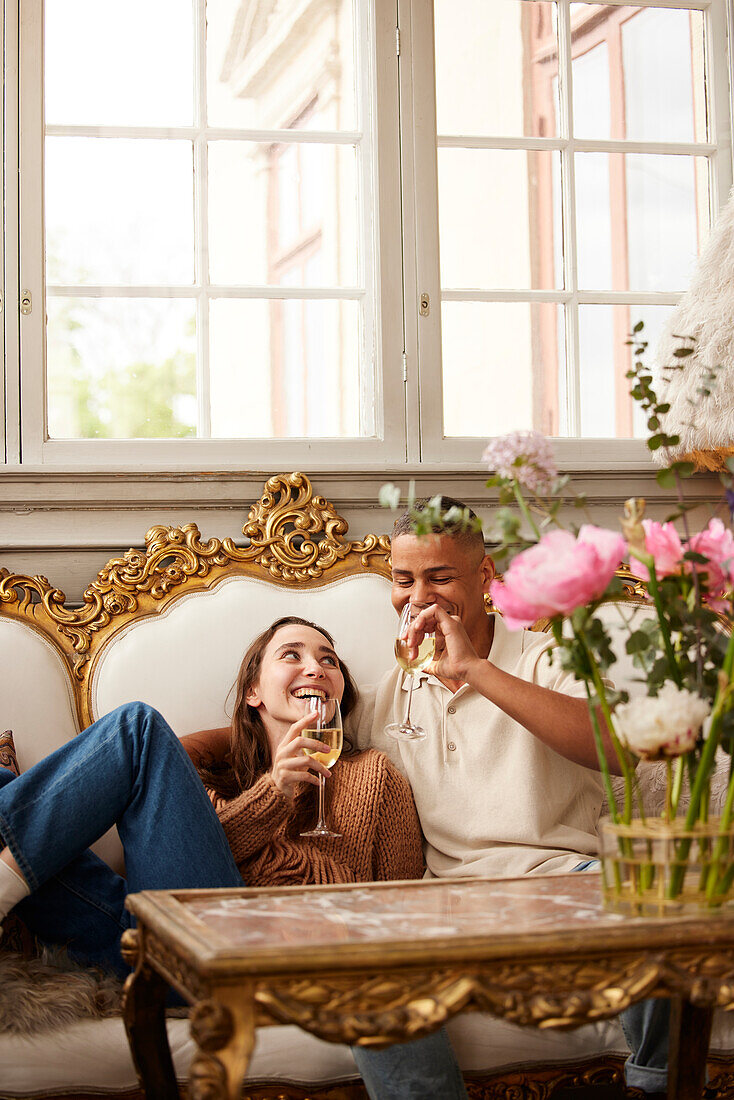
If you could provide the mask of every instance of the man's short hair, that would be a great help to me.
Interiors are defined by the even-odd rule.
[[[474,550],[484,556],[486,552],[480,520],[474,511],[460,501],[442,494],[439,498],[424,498],[416,499],[411,507],[398,516],[394,523],[391,537],[392,541],[401,535],[416,534],[414,523],[417,514],[426,510],[433,511],[436,502],[440,500],[439,515],[436,522],[429,523],[427,533],[446,534],[468,549]],[[442,518],[451,511],[462,513],[462,520],[450,518],[446,521]]]

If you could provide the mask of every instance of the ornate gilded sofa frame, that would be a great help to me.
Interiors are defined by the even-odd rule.
[[[131,549],[110,561],[84,591],[81,606],[67,606],[64,594],[44,577],[28,577],[0,568],[0,648],[29,644],[27,661],[41,654],[49,670],[61,665],[60,683],[50,714],[54,720],[63,708],[63,693],[68,688],[68,711],[56,743],[36,742],[38,727],[48,723],[49,715],[18,711],[10,723],[16,727],[21,764],[26,767],[95,719],[95,693],[100,670],[112,647],[150,620],[162,620],[190,597],[218,590],[231,581],[247,579],[298,595],[370,576],[380,579],[385,592],[384,611],[388,615],[389,538],[374,534],[353,542],[347,539],[348,524],[329,501],[315,493],[307,476],[296,472],[270,477],[243,527],[244,545],[237,545],[232,538],[204,540],[193,522],[180,527],[154,526],[145,534],[145,550]],[[492,1100],[512,1096],[544,1100],[558,1087],[621,1082],[622,1053],[608,1051],[589,1057],[554,1058],[552,1065],[536,1059],[530,1065],[520,1058],[496,1071],[466,1074],[471,1100]],[[359,1100],[367,1096],[359,1083],[336,1079],[315,1087],[289,1083],[287,1069],[282,1080],[249,1080],[242,1095],[257,1100]],[[45,1089],[43,1096],[75,1096],[80,1100],[106,1095],[123,1100],[138,1100],[139,1095],[128,1082],[115,1091]],[[719,1098],[734,1094],[734,1062],[712,1060],[711,1067]],[[635,603],[644,602],[644,590],[633,574],[624,574],[627,596]],[[23,1091],[5,1092],[0,1080],[0,1098],[24,1096]],[[344,633],[353,612],[351,606],[344,613]],[[374,659],[374,654],[361,654],[356,646],[355,659]],[[388,627],[385,652],[389,663],[389,640],[393,627]],[[337,587],[336,608],[346,602]],[[355,667],[357,679],[365,682],[365,672]],[[32,633],[38,644],[12,626]]]

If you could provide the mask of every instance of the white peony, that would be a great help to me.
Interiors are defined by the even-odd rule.
[[[637,756],[649,760],[678,756],[692,749],[698,740],[703,723],[710,713],[710,704],[696,694],[668,682],[661,689],[656,697],[639,697],[617,707],[614,713],[615,724],[620,741]]]

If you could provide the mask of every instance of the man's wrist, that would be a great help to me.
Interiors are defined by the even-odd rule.
[[[468,661],[463,671],[462,679],[471,687],[477,687],[479,682],[483,680],[489,663],[486,658],[475,656]]]

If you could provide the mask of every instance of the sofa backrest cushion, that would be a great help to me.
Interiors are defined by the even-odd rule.
[[[0,705],[0,727],[13,729],[19,766],[23,772],[79,732],[69,673],[60,654],[49,640],[31,626],[20,621],[0,617],[0,652],[2,656],[2,701]]]
[[[243,654],[254,637],[279,617],[294,613],[325,627],[334,637],[337,648],[358,684],[375,683],[393,663],[392,645],[397,619],[389,601],[390,583],[382,576],[364,573],[318,587],[289,588],[248,577],[235,577],[222,581],[212,590],[199,590],[180,597],[161,614],[134,621],[115,635],[110,645],[100,654],[91,680],[91,710],[96,719],[123,703],[137,698],[157,708],[179,735],[201,729],[228,725],[231,715],[231,692]]]

